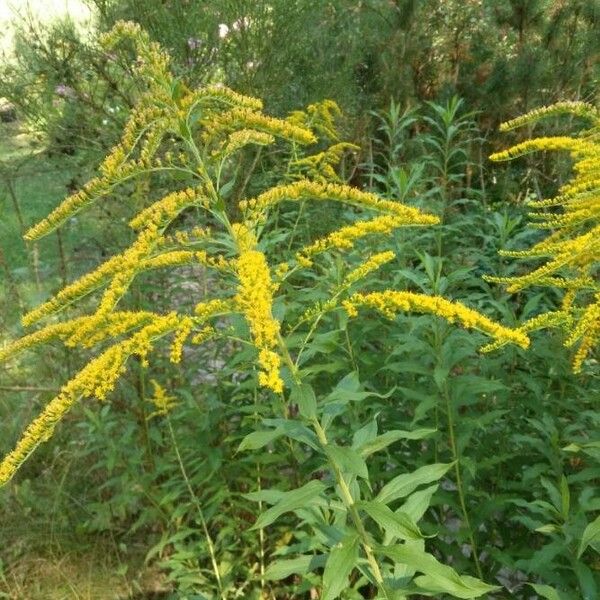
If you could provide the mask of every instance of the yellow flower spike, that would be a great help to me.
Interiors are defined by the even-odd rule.
[[[387,235],[399,227],[415,225],[411,222],[408,222],[403,218],[387,215],[383,215],[367,221],[360,221],[354,224],[342,227],[341,228],[305,247],[298,251],[295,258],[299,265],[303,267],[309,267],[313,264],[310,257],[334,248],[344,250],[348,250],[354,247],[356,242],[364,237],[377,234],[382,235]]]
[[[137,328],[148,323],[159,316],[155,313],[144,311],[118,311],[105,315],[96,313],[92,315],[67,322],[78,324],[68,335],[64,336],[65,345],[71,347],[82,347],[89,348],[109,338],[116,338]]]
[[[150,224],[147,229],[141,232],[135,242],[126,251],[122,253],[118,271],[114,273],[108,287],[102,297],[97,310],[98,314],[106,314],[113,309],[128,289],[139,268],[139,263],[149,255],[154,249],[157,244],[161,234],[157,226]]]
[[[157,416],[163,416],[168,414],[178,403],[175,396],[169,396],[161,384],[154,379],[150,379],[154,393],[153,397],[147,399],[147,401],[152,403],[156,409],[155,411],[148,415],[146,419],[149,420]]]
[[[357,293],[341,303],[350,317],[357,316],[359,308],[371,308],[380,312],[388,318],[394,318],[400,312],[413,312],[437,315],[452,323],[458,323],[464,327],[478,330],[503,343],[514,343],[525,349],[530,344],[528,336],[520,330],[507,328],[497,323],[480,313],[457,302],[450,301],[438,296],[429,296],[411,292],[389,290],[382,292],[376,292],[365,294]]]
[[[592,153],[595,146],[584,141],[566,136],[558,136],[554,137],[543,137],[525,141],[510,148],[504,151],[492,154],[489,158],[493,161],[498,162],[510,160],[533,152],[542,150],[553,151],[568,151],[578,155],[584,155]]]
[[[272,315],[272,309],[274,286],[271,280],[269,268],[264,254],[257,250],[243,250],[236,261],[236,269],[239,282],[235,303],[238,310],[243,313],[249,325],[254,344],[259,352],[258,362],[261,369],[259,380],[260,385],[267,387],[278,393],[283,390],[283,383],[279,375],[280,357],[272,350],[277,347],[280,328],[280,324]]]
[[[203,142],[208,145],[221,136],[240,129],[253,129],[280,138],[303,145],[316,143],[316,138],[310,130],[290,123],[284,120],[273,118],[246,108],[234,108],[229,111],[211,116],[203,121],[204,129]]]
[[[396,255],[393,251],[385,251],[387,252],[378,253],[373,255],[356,268],[351,271],[344,279],[344,285],[352,285],[372,272],[380,268],[381,266],[394,259]]]
[[[220,84],[216,84],[207,86],[198,90],[193,91],[190,95],[188,101],[190,105],[197,103],[208,104],[213,103],[224,104],[228,106],[235,107],[245,108],[257,111],[263,109],[263,103],[260,99],[240,94]]]
[[[316,180],[327,181],[341,181],[333,167],[338,165],[346,152],[361,149],[353,143],[342,142],[333,145],[324,151],[316,154],[293,161],[291,167],[308,176]]]
[[[232,300],[214,299],[209,301],[197,304],[194,310],[195,315],[201,320],[206,320],[213,316],[221,314],[227,314],[233,312],[234,308]]]
[[[170,361],[175,364],[179,364],[181,361],[183,351],[183,347],[187,339],[191,334],[194,324],[193,318],[188,317],[183,317],[180,322],[176,330],[174,339],[171,346]]]
[[[202,206],[201,200],[207,197],[201,188],[196,189],[188,188],[178,192],[171,193],[151,205],[139,213],[130,221],[129,225],[134,229],[138,230],[151,224],[158,226],[163,226],[169,223],[184,210],[191,206]]]
[[[217,332],[215,328],[211,326],[204,327],[197,333],[191,338],[191,343],[196,345],[200,345],[217,334]]]
[[[99,167],[101,176],[94,178],[84,185],[82,189],[68,197],[45,218],[26,232],[24,238],[28,241],[34,241],[50,233],[80,211],[100,198],[109,194],[116,185],[140,174],[152,167],[151,161],[164,134],[164,122],[163,111],[151,110],[134,111],[130,117],[123,136],[121,142],[115,146]],[[138,143],[141,149],[139,158],[132,158],[132,151]],[[150,120],[154,121],[150,127]]]
[[[535,109],[526,114],[501,124],[500,131],[505,132],[529,124],[533,123],[543,118],[564,114],[570,114],[575,115],[589,119],[597,124],[600,123],[600,111],[590,104],[584,102],[574,101],[576,102],[566,101],[556,103],[552,105]]]
[[[284,200],[296,201],[307,200],[325,201],[329,200],[388,214],[403,220],[405,224],[418,225],[429,225],[439,223],[439,218],[422,212],[418,209],[396,202],[382,199],[375,194],[363,191],[347,185],[315,182],[302,180],[294,183],[276,186],[253,199],[240,201],[240,206],[242,210],[261,212],[273,207]]]
[[[0,362],[4,361],[25,350],[46,343],[55,339],[62,339],[67,336],[81,324],[87,317],[63,323],[49,325],[40,330],[25,336],[11,343],[4,348],[0,349]]]
[[[246,224],[242,223],[234,223],[232,226],[232,232],[240,254],[254,249],[257,244],[257,240],[255,234],[250,230]]]
[[[599,335],[597,330],[597,296],[600,285],[597,277],[600,257],[600,111],[591,105],[580,102],[563,102],[535,110],[502,126],[506,130],[537,121],[541,118],[563,114],[570,114],[590,120],[593,127],[577,136],[541,137],[523,142],[505,151],[491,156],[491,160],[507,160],[537,150],[552,150],[568,152],[573,160],[573,177],[559,189],[555,198],[537,200],[528,204],[537,210],[529,216],[537,221],[532,226],[552,232],[544,239],[526,250],[502,251],[502,255],[520,259],[542,259],[544,263],[525,274],[513,277],[486,277],[487,280],[504,284],[511,293],[532,286],[548,286],[565,290],[560,310],[544,313],[526,322],[521,328],[525,331],[548,327],[560,327],[566,336],[565,346],[570,347],[579,344],[573,359],[573,370],[579,373],[585,359],[598,345]],[[590,302],[590,296],[595,293],[596,299]]]
[[[258,378],[259,385],[267,388],[278,394],[283,392],[283,380],[279,377],[279,372],[281,364],[281,360],[278,354],[271,350],[263,348],[259,352],[258,363],[261,368]]]
[[[250,144],[265,146],[275,143],[275,137],[271,134],[250,129],[243,129],[229,134],[222,147],[214,151],[212,155],[222,158],[228,157],[246,146]]]
[[[179,320],[175,312],[168,315],[159,316],[129,339],[115,344],[93,359],[63,387],[58,395],[48,403],[41,413],[27,428],[13,450],[0,463],[0,487],[8,482],[23,463],[31,454],[39,444],[49,439],[58,423],[79,399],[95,397],[102,401],[113,390],[118,379],[125,370],[125,363],[130,355],[135,354],[145,358],[156,340],[177,328]]]

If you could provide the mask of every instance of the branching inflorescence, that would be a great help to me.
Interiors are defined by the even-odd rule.
[[[487,277],[491,281],[506,284],[508,291],[515,292],[530,286],[550,286],[564,290],[562,302],[557,310],[544,313],[526,322],[521,329],[526,332],[548,327],[559,327],[565,331],[565,346],[577,347],[573,360],[573,372],[580,372],[584,362],[598,345],[600,335],[600,111],[588,104],[581,102],[562,102],[551,106],[535,110],[502,125],[501,129],[505,131],[551,116],[570,114],[584,119],[592,125],[577,136],[540,137],[525,141],[489,157],[495,161],[506,161],[534,151],[547,150],[568,152],[574,162],[572,179],[562,186],[555,197],[528,203],[535,209],[530,215],[538,228],[550,230],[548,236],[527,250],[500,252],[503,256],[542,261],[539,266],[522,275],[511,277]]]
[[[162,338],[170,341],[169,359],[175,363],[181,361],[185,343],[199,344],[224,333],[214,322],[235,312],[243,315],[248,325],[250,341],[256,349],[259,385],[280,395],[285,392],[286,378],[282,365],[290,363],[279,321],[273,315],[272,306],[282,280],[311,267],[321,252],[350,250],[365,236],[383,236],[400,227],[435,225],[437,217],[341,183],[333,168],[350,146],[338,142],[333,122],[340,109],[329,100],[282,120],[262,114],[262,102],[217,85],[191,91],[170,74],[168,57],[136,24],[120,23],[102,39],[107,49],[131,41],[137,51],[136,75],[148,86],[129,118],[122,137],[99,168],[99,175],[53,210],[48,217],[26,232],[26,240],[36,240],[50,233],[82,209],[109,198],[115,189],[134,178],[173,173],[187,186],[150,203],[129,221],[136,238],[128,248],[75,281],[23,317],[25,327],[52,317],[53,322],[0,350],[0,359],[7,359],[33,346],[56,340],[74,348],[99,348],[96,357],[83,367],[45,407],[0,465],[0,485],[5,484],[40,443],[48,439],[57,423],[82,398],[104,399],[113,390],[130,357],[137,356],[143,365]],[[390,317],[402,310],[435,314],[491,336],[495,345],[512,342],[526,348],[528,336],[496,324],[484,316],[456,302],[414,293],[391,291],[353,296],[351,289],[361,279],[395,257],[388,251],[367,257],[362,264],[350,272],[336,296],[326,303],[328,309],[344,308],[352,317],[360,306],[370,306]],[[179,312],[176,307],[167,314],[118,308],[137,275],[148,270],[167,268],[199,263],[223,279],[231,293],[198,302],[191,314]],[[289,262],[271,266],[261,239],[274,206],[287,201],[331,201],[344,204],[354,211],[357,220],[294,252]],[[255,196],[231,201],[230,187],[221,183],[223,173],[231,172],[236,153],[250,145],[268,146],[277,143],[289,149],[291,167],[287,179]],[[92,312],[56,322],[56,316],[92,293],[98,293]],[[195,222],[190,230],[181,229],[204,214],[203,223]],[[580,318],[578,327],[592,318],[587,313]],[[308,312],[309,318],[319,319],[318,311]],[[313,154],[301,148],[318,145]],[[334,144],[323,150],[322,139]],[[591,277],[583,268],[577,277]],[[194,219],[178,218],[187,211]],[[223,251],[217,256],[212,250],[216,245]],[[157,398],[167,395],[157,387]],[[587,153],[588,141],[580,147]]]

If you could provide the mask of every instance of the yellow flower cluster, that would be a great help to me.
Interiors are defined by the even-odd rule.
[[[196,345],[200,345],[212,337],[216,335],[217,332],[215,328],[211,326],[205,326],[192,337],[191,342]]]
[[[195,251],[176,250],[157,255],[140,262],[138,271],[179,266],[187,264],[196,263],[218,270],[225,271],[231,268],[229,261],[222,256],[210,256],[205,250]]]
[[[197,189],[187,188],[187,189],[169,194],[140,212],[130,221],[129,225],[134,229],[138,230],[151,224],[164,227],[168,224],[184,210],[191,206],[208,206],[208,200],[201,189]]]
[[[522,330],[527,331],[548,327],[561,327],[566,333],[565,345],[569,347],[579,344],[573,359],[574,372],[580,371],[584,360],[598,345],[600,326],[600,283],[598,279],[600,254],[600,111],[589,104],[578,102],[564,102],[539,109],[506,123],[501,129],[507,130],[536,121],[541,118],[563,114],[572,114],[590,121],[592,126],[578,137],[541,137],[523,142],[505,151],[491,156],[491,160],[506,160],[534,150],[567,151],[574,162],[574,177],[560,188],[556,197],[529,203],[537,210],[529,215],[536,220],[535,227],[552,231],[548,236],[527,250],[503,251],[503,255],[523,259],[543,259],[544,263],[525,274],[513,277],[486,277],[487,280],[505,284],[511,293],[530,286],[549,286],[566,289],[561,310],[543,314],[531,319],[523,325]]]
[[[107,394],[112,391],[120,375],[124,372],[127,359],[134,354],[139,355],[144,360],[157,339],[177,329],[180,319],[174,312],[164,316],[158,316],[129,339],[115,344],[93,359],[66,384],[55,398],[48,403],[42,412],[27,428],[15,447],[0,463],[0,486],[9,481],[20,466],[29,456],[39,444],[50,438],[57,424],[79,399],[95,397],[101,400],[106,398]]]
[[[65,341],[66,346],[79,346],[88,348],[100,343],[108,339],[114,339],[150,323],[161,315],[148,311],[115,311],[109,314],[101,315],[97,313],[82,318],[80,324]],[[81,319],[75,319],[75,323]]]
[[[341,303],[350,317],[355,317],[358,313],[358,309],[363,307],[375,309],[391,320],[400,312],[413,312],[437,315],[452,323],[457,323],[465,327],[479,330],[501,343],[514,343],[526,349],[529,344],[529,338],[525,333],[517,329],[511,329],[498,324],[479,312],[467,307],[460,303],[451,301],[439,296],[433,296],[403,291],[387,290],[383,292],[376,292],[365,294],[357,293]],[[483,351],[490,349],[484,346]]]
[[[230,300],[218,299],[213,299],[205,302],[198,303],[195,307],[194,311],[199,320],[202,322],[213,316],[221,314],[227,314],[232,312],[234,308],[232,303]]]
[[[380,253],[374,254],[361,264],[350,272],[344,279],[344,285],[348,286],[353,284],[362,279],[372,272],[380,268],[381,266],[394,259],[396,255],[393,251],[386,251]]]
[[[257,240],[255,235],[245,223],[234,223],[231,227],[233,236],[237,245],[238,253],[243,253],[252,250],[256,247]]]
[[[247,108],[237,108],[212,116],[202,121],[205,131],[203,135],[203,140],[207,145],[224,134],[243,129],[252,129],[300,144],[312,144],[317,141],[313,133],[308,129],[294,125],[282,119],[273,118]]]
[[[198,103],[205,104],[215,103],[222,104],[233,107],[241,107],[256,111],[262,110],[264,104],[260,99],[240,94],[222,85],[214,84],[193,91],[186,100],[190,105]]]
[[[590,304],[584,309],[576,325],[572,330],[565,343],[566,347],[572,347],[579,341],[579,346],[573,358],[573,371],[576,373],[580,372],[585,359],[591,351],[593,351],[600,341],[600,292],[597,292]]]
[[[281,362],[279,355],[274,351],[278,344],[280,324],[272,315],[272,307],[274,287],[271,281],[269,269],[265,255],[257,250],[246,250],[241,252],[236,262],[236,267],[239,284],[235,302],[236,306],[244,315],[249,325],[254,344],[259,351],[258,362],[261,369],[259,376],[259,384],[279,394],[283,389],[283,382],[279,374]]]
[[[194,320],[190,317],[182,317],[175,332],[174,339],[171,346],[170,357],[170,361],[175,364],[179,364],[181,361],[183,351],[183,347],[187,339],[190,335],[194,326]]]
[[[148,228],[142,231],[134,243],[120,255],[120,260],[118,263],[118,269],[111,274],[112,278],[107,288],[102,297],[97,310],[98,314],[106,314],[113,309],[127,290],[131,282],[138,271],[140,262],[150,255],[156,246],[161,236],[161,232],[157,226],[153,224],[149,224]]]
[[[222,144],[222,148],[214,151],[214,155],[220,158],[227,157],[244,147],[250,144],[264,146],[269,145],[275,142],[275,137],[269,133],[258,131],[251,129],[241,129],[230,134]]]
[[[510,160],[526,154],[541,150],[548,151],[567,151],[572,153],[576,156],[580,155],[585,156],[593,149],[593,146],[584,140],[572,138],[567,136],[556,136],[554,137],[542,137],[524,141],[504,151],[490,155],[490,160],[498,162]]]
[[[404,220],[404,224],[419,225],[437,224],[439,220],[436,216],[426,214],[415,208],[396,202],[382,199],[375,194],[363,191],[347,185],[332,183],[323,183],[304,180],[288,184],[276,186],[253,199],[240,201],[240,209],[261,212],[285,200],[299,201],[306,200],[336,201],[362,208],[389,214]]]
[[[162,49],[158,43],[151,41],[149,35],[135,22],[118,21],[111,30],[100,37],[100,44],[107,49],[111,49],[124,40],[129,38],[134,44],[138,56],[138,60],[134,68],[137,74],[146,81],[162,87],[167,90],[172,82],[172,77],[169,70],[170,60],[169,55]]]
[[[322,152],[293,161],[291,166],[300,173],[309,177],[317,181],[340,181],[334,167],[338,166],[346,152],[360,149],[354,144],[345,142],[341,142],[331,146]]]
[[[142,148],[142,156],[138,159],[134,159],[126,155],[123,141],[120,145],[116,146],[103,162],[100,168],[102,175],[92,179],[79,190],[62,201],[49,215],[27,231],[24,236],[27,241],[34,241],[52,232],[70,218],[103,196],[108,195],[114,186],[142,173],[151,167],[150,162],[151,155],[155,152],[156,148],[151,149],[147,145]],[[160,130],[155,132],[157,138],[162,138],[164,132]]]
[[[108,187],[104,178],[94,178],[84,185],[82,189],[67,198],[46,217],[27,231],[23,237],[28,241],[34,241],[46,235],[54,230],[89,204],[95,199],[110,192]],[[129,165],[120,168],[118,175],[123,179],[129,176],[138,169],[138,165]]]
[[[148,401],[152,403],[156,409],[151,414],[147,416],[147,421],[157,416],[163,416],[168,414],[177,404],[176,397],[167,395],[167,393],[163,386],[154,379],[151,379],[151,383],[153,387],[154,393],[153,397],[149,398]]]
[[[30,348],[58,339],[63,339],[71,334],[81,323],[83,319],[78,319],[63,323],[52,324],[47,326],[40,330],[25,336],[9,344],[0,350],[0,362],[7,360],[19,353]]]
[[[310,257],[333,248],[348,250],[354,247],[355,243],[360,239],[368,235],[378,234],[379,235],[386,235],[398,228],[408,225],[415,225],[414,221],[407,221],[406,218],[387,215],[383,215],[367,221],[360,221],[354,224],[342,227],[341,228],[305,247],[296,254],[296,260],[301,266],[310,267],[312,264]]]
[[[181,245],[189,245],[198,243],[199,241],[207,239],[211,237],[211,229],[196,226],[189,231],[179,231],[174,234],[174,238],[177,243]]]
[[[287,121],[300,126],[307,127],[318,133],[320,137],[324,137],[333,140],[339,139],[338,133],[335,121],[342,114],[340,108],[336,102],[330,99],[325,99],[323,101],[309,105],[304,111],[294,111],[287,117]]]
[[[594,120],[596,119],[600,120],[600,112],[592,105],[584,102],[576,101],[565,101],[563,102],[558,102],[552,105],[535,109],[526,114],[501,124],[500,131],[506,132],[527,124],[531,124],[543,118],[551,117],[564,114],[577,116]]]

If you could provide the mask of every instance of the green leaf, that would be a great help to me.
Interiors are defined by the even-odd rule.
[[[534,530],[539,533],[546,534],[558,533],[560,531],[560,527],[554,524],[546,524],[535,528]]]
[[[309,506],[313,506],[318,504],[325,505],[327,501],[320,496],[326,487],[321,481],[316,480],[312,480],[300,488],[284,493],[281,499],[273,506],[260,515],[255,523],[251,528],[252,530],[263,528],[271,524],[280,516],[285,513]]]
[[[597,579],[591,569],[586,564],[581,561],[576,561],[573,565],[573,569],[577,577],[578,582],[581,595],[584,600],[591,599],[596,599],[600,597],[600,594],[596,583]]]
[[[365,458],[370,455],[379,451],[385,448],[391,444],[401,439],[414,440],[422,439],[435,433],[436,429],[421,429],[413,431],[395,430],[389,431],[377,437],[373,440],[362,445],[360,449],[360,454]]]
[[[290,401],[297,404],[301,415],[308,420],[314,420],[317,416],[317,403],[314,391],[310,385],[303,382],[302,384],[293,386],[290,395]]]
[[[365,512],[383,529],[386,534],[405,540],[410,540],[421,539],[424,537],[416,524],[407,514],[400,511],[394,512],[384,504],[364,501],[356,503],[357,507]]]
[[[600,540],[600,515],[595,520],[587,525],[583,533],[578,550],[577,555],[578,560],[586,549],[587,546],[599,540]]]
[[[563,600],[559,594],[555,589],[548,585],[528,583],[527,585],[533,588],[537,594],[544,598],[548,600]]]
[[[491,592],[499,590],[500,587],[490,585],[474,577],[464,575],[460,576],[453,571],[455,578],[451,578],[445,579],[437,576],[425,575],[416,577],[414,581],[417,586],[430,593],[446,593],[458,598],[468,599],[473,598],[478,598]]]
[[[278,560],[270,564],[265,571],[265,578],[268,580],[279,580],[284,579],[293,574],[304,575],[316,569],[324,566],[328,557],[326,554],[321,555],[304,555],[291,559]]]
[[[256,431],[249,434],[243,439],[238,448],[238,452],[248,450],[253,450],[261,448],[283,435],[283,431],[279,429],[269,429],[271,430]]]
[[[305,444],[316,450],[321,449],[315,433],[309,429],[300,422],[286,419],[263,419],[263,423],[267,426],[278,428],[287,436],[295,440]]]
[[[363,446],[368,443],[372,441],[377,437],[378,427],[376,419],[375,418],[370,421],[364,426],[356,431],[353,435],[352,448],[359,450]]]
[[[242,494],[242,497],[252,501],[259,502],[265,502],[268,504],[274,504],[280,500],[284,495],[286,493],[280,490],[272,489],[263,489],[258,491]]]
[[[235,179],[230,179],[232,180],[228,181],[223,185],[222,185],[218,191],[220,197],[223,198],[227,198],[230,194],[234,187],[235,181]]]
[[[432,496],[437,490],[439,486],[436,484],[417,491],[411,494],[400,508],[400,510],[406,514],[416,523],[422,518],[430,504]]]
[[[435,367],[433,375],[435,383],[439,390],[442,390],[447,379],[449,373],[449,369],[437,366],[439,367]]]
[[[357,535],[353,535],[344,539],[341,544],[334,547],[330,553],[326,563],[323,575],[323,589],[322,600],[333,600],[339,597],[340,593],[348,587],[348,578],[357,561],[359,548]]]
[[[376,498],[376,501],[387,504],[399,498],[407,496],[419,486],[437,481],[452,467],[453,463],[444,464],[442,463],[437,463],[424,466],[411,473],[403,474],[396,477],[386,484],[381,490]]]
[[[561,513],[564,520],[567,521],[569,516],[570,504],[570,493],[567,479],[563,474],[560,481],[561,503]]]
[[[326,446],[326,451],[330,458],[332,460],[345,472],[368,480],[368,475],[369,477],[367,466],[363,458],[356,451],[349,447],[345,446],[338,446],[330,444]]]
[[[378,551],[396,562],[407,565],[424,574],[425,575],[415,578],[415,584],[426,592],[443,593],[451,594],[455,597],[464,599],[475,598],[499,589],[497,586],[492,586],[470,576],[460,576],[450,567],[441,563],[431,555],[413,546],[401,545],[393,546],[379,546]]]

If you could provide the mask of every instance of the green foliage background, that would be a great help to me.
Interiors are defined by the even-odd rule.
[[[497,124],[536,106],[566,99],[598,103],[600,4],[597,0],[423,1],[223,1],[95,0],[98,32],[108,30],[119,18],[137,21],[173,55],[175,72],[192,86],[216,81],[265,99],[267,111],[280,116],[329,96],[342,105],[344,134],[361,148],[345,158],[341,172],[344,179],[443,216],[443,224],[428,231],[404,232],[384,241],[400,258],[367,282],[371,286],[406,288],[458,299],[510,325],[555,306],[559,299],[553,290],[530,290],[513,297],[481,279],[483,274],[513,275],[519,265],[496,255],[499,248],[529,245],[539,234],[526,227],[525,198],[549,195],[568,175],[568,161],[540,155],[505,166],[490,165],[487,155],[528,132],[499,136]],[[593,359],[581,377],[570,374],[569,356],[557,334],[540,332],[529,351],[508,349],[481,359],[476,337],[424,316],[403,316],[392,322],[366,317],[347,326],[333,318],[311,346],[316,389],[379,393],[354,403],[330,434],[341,443],[375,420],[381,430],[435,429],[437,433],[421,440],[400,440],[375,458],[369,474],[379,487],[397,473],[458,460],[462,480],[458,486],[454,469],[448,472],[431,496],[431,506],[420,523],[433,553],[460,573],[476,575],[472,544],[477,545],[485,581],[505,586],[489,598],[597,598],[600,583],[597,539],[577,556],[585,527],[599,515],[599,364]],[[31,583],[30,560],[40,557],[54,563],[71,554],[103,548],[93,562],[110,574],[110,590],[91,592],[89,597],[133,597],[153,591],[175,598],[216,597],[206,538],[196,506],[201,505],[230,597],[261,598],[259,565],[295,546],[300,552],[311,545],[310,517],[290,514],[273,524],[264,547],[250,527],[265,507],[243,496],[260,485],[285,491],[317,477],[315,457],[305,447],[299,455],[280,439],[265,452],[238,452],[239,444],[272,409],[250,382],[238,380],[252,356],[217,346],[196,351],[180,369],[159,362],[151,373],[137,365],[129,371],[110,404],[81,406],[34,456],[11,487],[0,491],[0,593],[9,598],[85,597],[84,585],[74,573],[58,584],[55,597]],[[20,335],[19,315],[113,252],[126,240],[127,199],[137,190],[124,187],[119,201],[96,209],[38,245],[26,247],[19,236],[83,181],[116,139],[140,86],[134,79],[116,75],[128,59],[107,55],[66,21],[46,26],[24,22],[16,42],[17,60],[0,68],[0,93],[17,107],[20,125],[6,124],[0,163],[0,291],[2,340]],[[70,351],[45,348],[2,371],[0,382],[0,452],[6,453],[25,425],[82,360]],[[148,276],[136,291],[135,306],[167,311],[173,300],[214,285],[206,273],[184,272]],[[334,228],[342,215],[320,210],[282,211],[276,229],[278,248],[313,239]],[[315,574],[270,581],[266,598],[307,598],[321,584]],[[250,190],[267,185],[281,157],[269,152],[242,155],[243,166],[253,168]],[[180,402],[167,420],[148,419],[152,377],[160,380]],[[324,267],[319,285],[303,302],[321,299],[342,276],[343,266],[334,261]],[[560,121],[560,128],[579,127],[577,121]]]

